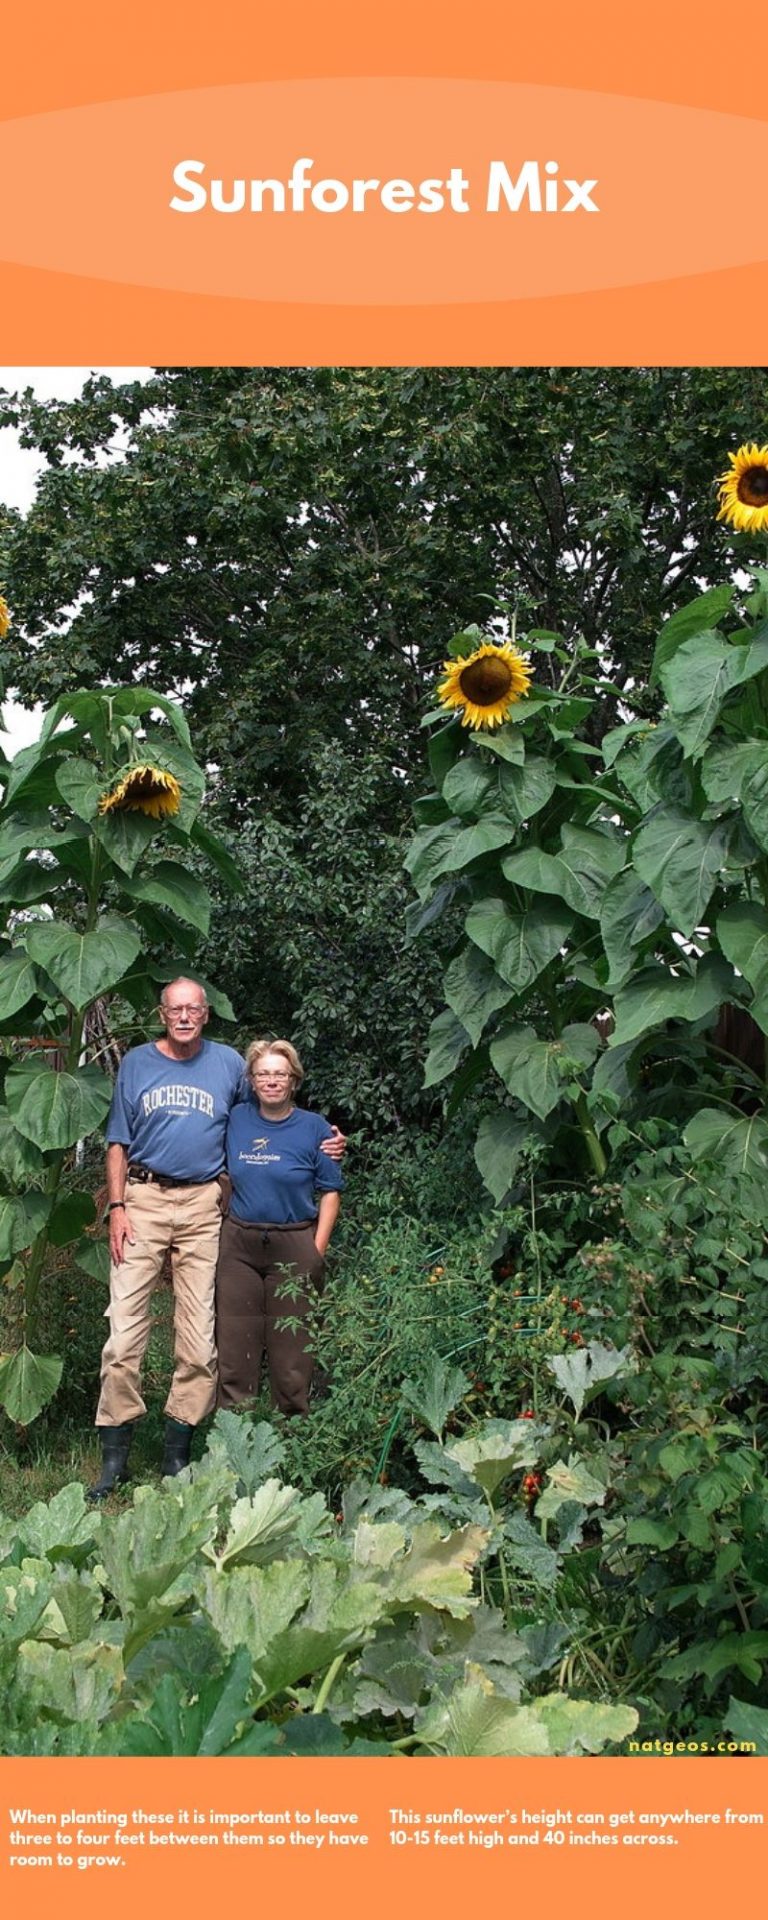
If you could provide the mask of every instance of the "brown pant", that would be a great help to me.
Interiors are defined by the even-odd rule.
[[[305,1323],[324,1271],[324,1262],[315,1245],[313,1224],[274,1226],[241,1222],[230,1216],[223,1221],[216,1285],[216,1332],[219,1368],[218,1406],[226,1408],[257,1395],[263,1351],[268,1357],[272,1402],[285,1414],[306,1414],[314,1361],[303,1325],[295,1330],[280,1324],[288,1319]]]
[[[215,1405],[216,1359],[214,1324],[214,1284],[221,1220],[221,1189],[217,1180],[200,1185],[169,1188],[129,1181],[126,1188],[126,1210],[135,1242],[126,1241],[124,1262],[110,1270],[109,1337],[102,1353],[101,1390],[95,1425],[110,1427],[134,1420],[146,1411],[139,1376],[151,1328],[151,1295],[168,1249],[171,1253],[173,1278],[175,1369],[165,1412],[171,1417],[195,1426]]]

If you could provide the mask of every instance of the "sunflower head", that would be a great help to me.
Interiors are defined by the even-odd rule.
[[[444,665],[444,678],[438,688],[438,700],[448,709],[461,710],[461,724],[477,730],[492,729],[505,721],[511,709],[528,692],[531,676],[528,665],[510,644],[483,643],[468,656],[446,661]]]
[[[717,518],[732,524],[738,531],[757,532],[768,526],[768,445],[758,446],[752,442],[740,447],[736,453],[729,455],[730,467],[719,479],[720,509]]]
[[[100,800],[99,809],[101,815],[119,811],[137,811],[157,820],[178,813],[181,799],[181,788],[173,775],[149,763],[132,766]]]
[[[0,640],[4,639],[7,635],[11,625],[11,618],[9,609],[6,600],[0,595]]]

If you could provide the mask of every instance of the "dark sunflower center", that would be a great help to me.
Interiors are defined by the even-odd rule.
[[[163,792],[163,785],[151,770],[144,770],[132,773],[128,778],[129,791],[135,794],[152,797]]]
[[[746,469],[737,483],[737,492],[740,502],[745,505],[759,508],[768,504],[768,470],[760,465]]]
[[[512,685],[512,674],[509,663],[500,657],[486,656],[469,664],[460,672],[459,683],[463,696],[477,706],[490,706],[507,695]]]

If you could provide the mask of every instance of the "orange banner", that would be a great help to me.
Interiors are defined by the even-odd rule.
[[[607,1902],[629,1920],[641,1920],[650,1910],[680,1913],[729,1899],[734,1883],[758,1878],[765,1855],[764,1770],[716,1758],[709,1765],[653,1759],[624,1761],[334,1760],[17,1761],[0,1763],[5,1810],[0,1889],[35,1915],[53,1907],[62,1918],[133,1920],[137,1910],[183,1911],[188,1920],[200,1920],[222,1901],[310,1902],[313,1912],[364,1912],[372,1920],[396,1910],[408,1915],[433,1910],[450,1917],[510,1900],[547,1915],[565,1912],[579,1920]]]
[[[599,4],[586,22],[559,4],[534,17],[485,3],[453,28],[438,9],[389,8],[386,26],[343,5],[324,15],[301,4],[284,19],[234,4],[198,40],[182,7],[151,9],[141,0],[128,33],[100,14],[95,38],[87,30],[91,7],[79,9],[80,33],[66,39],[57,20],[18,19],[9,30],[0,126],[0,186],[4,353],[6,361],[418,363],[615,363],[638,361],[751,363],[760,351],[746,316],[757,313],[768,282],[768,253],[759,194],[766,114],[758,77],[760,25],[750,22],[748,43],[703,33],[700,9],[647,7],[640,47],[612,10]]]

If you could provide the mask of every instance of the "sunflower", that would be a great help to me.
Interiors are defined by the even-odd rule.
[[[157,820],[178,813],[181,799],[181,787],[173,775],[150,764],[140,764],[130,768],[100,800],[99,809],[101,814],[127,810],[140,812]]]
[[[736,453],[728,455],[731,465],[731,470],[720,476],[719,495],[721,503],[718,519],[727,521],[740,531],[757,532],[768,526],[768,445],[758,446],[750,442],[740,447]]]
[[[445,707],[452,709],[463,708],[461,723],[477,730],[494,728],[505,721],[511,709],[528,691],[531,677],[529,666],[510,644],[482,643],[470,656],[444,662],[445,677],[438,688],[438,698]]]
[[[0,640],[4,639],[8,634],[11,624],[11,617],[7,603],[4,598],[0,595]]]

